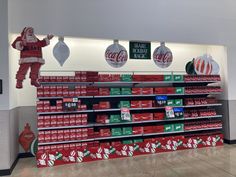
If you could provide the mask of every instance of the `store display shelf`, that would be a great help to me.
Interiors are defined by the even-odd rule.
[[[185,131],[187,130],[182,131],[168,132],[151,133],[145,134],[138,134],[126,135],[118,136],[100,137],[90,139],[78,140],[64,141],[56,142],[52,142],[38,143],[39,146],[51,145],[62,144],[74,143],[87,142],[91,141],[108,140],[117,139],[128,138],[141,137],[152,136],[163,135],[167,135],[171,134],[172,135],[182,133],[189,133],[203,131],[221,130],[223,128],[221,127],[217,127],[213,128],[208,128],[192,130]]]
[[[66,129],[81,128],[99,127],[115,126],[120,125],[128,125],[145,124],[151,123],[166,122],[184,121],[196,120],[201,119],[207,119],[222,118],[222,115],[217,115],[215,116],[209,116],[201,117],[197,117],[191,118],[193,117],[183,118],[178,118],[159,120],[150,120],[144,121],[128,122],[110,123],[103,124],[101,123],[91,123],[86,125],[70,126],[50,127],[44,127],[38,128],[39,131],[48,130]]]
[[[94,141],[94,139],[86,139],[82,140],[76,140],[64,141],[54,142],[50,142],[38,143],[38,146],[53,145],[61,144],[76,143],[80,143],[85,142]]]
[[[206,128],[200,129],[190,130],[186,130],[183,132],[187,133],[192,132],[204,131],[217,130],[222,130],[222,127],[216,127],[212,128]]]
[[[221,81],[216,81],[212,80],[210,81],[129,81],[131,82],[123,81],[119,81],[101,82],[41,82],[42,85],[79,85],[96,86],[102,86],[107,85],[111,86],[118,85],[118,86],[123,85],[127,86],[128,85],[132,86],[135,85],[141,85],[145,84],[149,85],[156,84],[160,85],[161,84],[165,85],[168,84],[181,84],[204,83],[216,83]]]
[[[78,96],[72,97],[38,97],[38,100],[46,100],[55,99],[72,98],[84,99],[95,98],[114,98],[131,97],[148,97],[161,96],[165,95],[166,96],[182,96],[186,95],[186,96],[203,95],[217,95],[222,93],[220,92],[211,92],[207,93],[199,93],[185,94],[187,93],[181,94],[151,94],[147,95],[149,94],[143,95],[145,94],[139,95],[131,95],[133,94],[127,95],[106,95],[90,96],[80,96],[76,97]]]
[[[113,109],[105,109],[89,110],[76,111],[64,112],[39,112],[36,114],[41,115],[50,115],[61,114],[65,114],[82,113],[103,112],[112,112],[121,111],[121,109],[119,108],[115,108]],[[222,106],[221,102],[216,104],[210,104],[194,105],[178,106],[173,106],[171,107],[178,108],[187,108],[204,107],[209,107]],[[130,111],[141,110],[161,110],[166,108],[164,107],[149,107],[147,108],[129,108]]]
[[[94,127],[94,124],[86,124],[88,125],[84,125],[70,126],[66,126],[52,127],[44,127],[38,128],[39,131],[46,130],[50,130],[65,129],[80,128],[87,128]]]
[[[131,135],[127,135],[117,136],[103,137],[94,138],[95,141],[102,140],[109,140],[116,139],[127,138],[140,137],[144,135],[142,134],[133,134]]]
[[[90,113],[95,111],[92,110],[83,110],[79,111],[74,111],[60,112],[37,112],[38,115],[56,115],[65,114],[69,114],[84,113]]]
[[[173,134],[175,134],[184,133],[182,134],[187,133],[196,132],[203,131],[207,131],[216,130],[220,130],[223,128],[221,127],[217,127],[213,128],[207,128],[201,129],[191,130],[185,131],[187,130],[179,131],[169,132],[165,132],[155,133],[143,134],[144,137],[147,136],[163,135]]]
[[[222,106],[222,104],[220,103],[217,103],[213,104],[208,104],[194,105],[188,105],[182,106],[185,108],[199,107],[211,107],[218,106]]]
[[[94,98],[94,96],[86,96],[72,97],[67,97],[59,96],[57,97],[38,97],[38,100],[44,100],[57,99],[70,98],[76,98],[81,99]]]

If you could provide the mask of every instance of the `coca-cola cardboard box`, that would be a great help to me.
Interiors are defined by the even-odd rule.
[[[63,129],[64,141],[69,141],[70,139],[70,130],[66,130],[68,129],[64,130]]]
[[[76,140],[76,129],[71,129],[70,132],[70,140]]]
[[[99,102],[99,109],[110,109],[110,102],[108,101],[101,101],[103,102]]]
[[[142,88],[132,88],[132,94],[135,95],[141,95],[142,93]]]
[[[69,126],[70,124],[70,119],[69,121],[70,117],[69,115],[64,115],[64,120],[63,125],[65,126]]]
[[[56,127],[57,125],[57,116],[56,115],[52,115],[51,118],[51,127]]]
[[[108,88],[99,88],[99,95],[110,95],[110,89]]]
[[[77,125],[82,125],[82,123],[81,118],[82,118],[81,114],[76,114],[76,120],[75,118],[76,124]]]
[[[82,133],[81,129],[76,129],[76,139],[78,140],[82,139]]]
[[[63,91],[63,87],[61,86],[56,86],[56,96],[59,97],[63,96],[63,93],[62,95]]]
[[[64,134],[63,130],[58,130],[58,141],[64,141]]]
[[[43,76],[44,83],[45,82],[50,82],[50,76]]]
[[[132,114],[132,119],[134,122],[138,121],[142,121],[142,114],[137,114],[139,113],[136,114]]]
[[[76,115],[75,114],[71,114],[70,117],[70,126],[75,126],[76,124]]]
[[[140,101],[131,101],[131,108],[140,108],[142,105],[141,106],[142,102]]]
[[[45,138],[45,142],[50,142],[51,140],[51,131],[49,129],[48,131],[44,131]]]
[[[153,113],[142,113],[142,120],[145,121],[149,120],[153,120]]]
[[[39,131],[38,134],[38,142],[40,143],[44,143],[45,141],[45,136],[44,131]]]
[[[50,97],[56,97],[57,95],[57,93],[56,86],[50,86]]]
[[[63,77],[61,76],[57,76],[56,79],[57,82],[63,82]]]
[[[64,116],[62,115],[58,115],[57,118],[57,126],[60,127],[64,125]]]
[[[42,86],[40,87],[38,87],[37,90],[37,97],[44,97],[44,93],[43,90],[44,92],[44,87]]]
[[[50,97],[50,86],[44,86],[44,97]]]
[[[37,124],[38,128],[40,128],[44,127],[44,116],[38,116],[38,119]]]
[[[57,142],[58,140],[58,131],[56,130],[51,130],[51,141],[53,142]]]
[[[153,94],[154,92],[153,93],[153,88],[142,88],[142,94],[147,95]]]
[[[69,76],[63,76],[62,78],[63,82],[69,82]]]
[[[50,106],[50,112],[57,112],[57,106]]]
[[[143,132],[143,127],[141,126],[137,127],[133,127],[132,130],[133,130],[133,134],[142,134]]]
[[[49,116],[44,116],[44,127],[50,127],[51,125],[51,117]]]
[[[144,108],[148,108],[152,107],[152,100],[142,100],[141,103],[141,107]]]

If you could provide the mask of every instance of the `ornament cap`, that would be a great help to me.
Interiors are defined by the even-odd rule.
[[[114,44],[118,44],[119,42],[119,40],[118,39],[114,39],[113,42]]]
[[[161,43],[161,46],[165,46],[165,42],[163,40]]]
[[[59,36],[58,39],[60,41],[64,41],[64,36]]]

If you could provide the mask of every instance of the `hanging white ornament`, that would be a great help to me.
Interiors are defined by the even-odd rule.
[[[64,36],[63,38],[62,36],[58,38],[58,42],[57,43],[54,47],[53,50],[53,54],[57,61],[59,62],[60,66],[64,66],[63,65],[68,58],[70,54],[70,52],[69,48],[64,41]]]
[[[165,46],[165,42],[161,42],[161,46],[157,47],[154,51],[153,55],[153,59],[156,65],[161,68],[166,68],[170,66],[172,62],[173,58],[173,56],[171,50],[167,47]]]
[[[108,47],[105,52],[105,58],[108,64],[113,67],[115,68],[119,68],[125,65],[126,61],[127,63],[128,55],[126,49],[121,45],[118,43],[118,40],[114,40],[114,44],[113,44],[109,46]]]

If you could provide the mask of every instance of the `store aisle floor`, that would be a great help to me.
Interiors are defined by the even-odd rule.
[[[78,164],[59,166],[51,168],[47,168],[39,169],[35,167],[35,159],[33,158],[20,159],[11,176],[18,177],[43,177],[41,176],[49,177],[53,176],[60,177],[109,177],[229,177],[236,176],[236,145],[225,145],[224,147],[208,148],[193,150],[189,150],[166,153],[150,155],[140,156],[131,158],[117,159],[105,161],[100,161]]]

